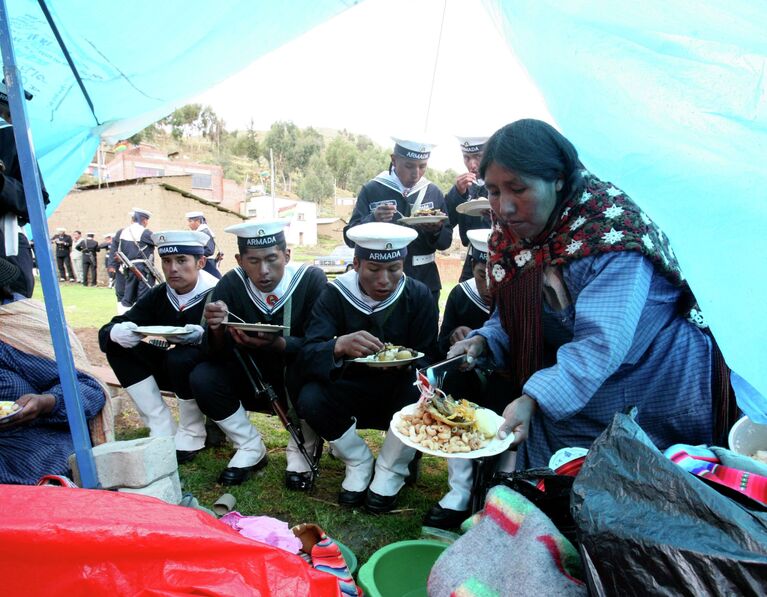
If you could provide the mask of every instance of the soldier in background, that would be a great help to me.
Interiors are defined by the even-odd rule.
[[[82,253],[82,282],[84,286],[88,286],[88,278],[90,273],[92,287],[97,285],[97,254],[100,249],[100,245],[95,239],[95,233],[89,232],[86,236],[75,248]]]
[[[108,288],[112,288],[114,285],[116,270],[114,267],[110,266],[110,249],[113,235],[108,233],[103,235],[104,241],[98,245],[100,251],[104,251],[104,266],[108,276]]]
[[[62,282],[66,281],[77,282],[73,272],[73,267],[70,255],[73,243],[71,235],[66,234],[66,228],[59,227],[56,234],[51,240],[55,245],[55,255],[60,278]]]
[[[141,208],[134,208],[131,213],[132,224],[116,232],[110,248],[110,263],[116,270],[115,288],[118,300],[117,314],[123,314],[129,309],[154,286],[155,281],[150,268],[153,264],[154,254],[154,243],[152,239],[152,232],[146,228],[152,212]],[[119,250],[136,268],[146,281],[142,281],[136,274],[121,263],[117,255]]]
[[[71,259],[73,267],[73,272],[76,282],[82,282],[83,262],[82,243],[85,243],[80,230],[74,230],[72,236],[73,245],[71,253]]]
[[[218,256],[214,257],[216,247],[215,240],[215,236],[209,227],[202,211],[192,211],[185,214],[189,228],[194,231],[202,232],[209,238],[204,249],[204,256],[207,258],[204,270],[219,279],[221,278],[221,274],[218,268]]]

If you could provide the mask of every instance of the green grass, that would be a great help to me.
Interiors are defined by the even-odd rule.
[[[100,327],[110,320],[116,313],[116,296],[114,290],[103,287],[86,287],[80,284],[72,283],[61,283],[59,286],[66,319],[71,328]],[[42,286],[38,278],[36,281],[33,298],[44,301]]]
[[[304,522],[316,522],[330,535],[350,547],[362,564],[378,549],[392,542],[421,537],[421,522],[425,513],[446,491],[446,460],[427,456],[422,459],[420,477],[416,486],[403,488],[396,511],[383,515],[370,515],[362,509],[348,509],[339,507],[335,501],[344,476],[344,463],[327,455],[327,443],[321,461],[319,478],[311,494],[289,491],[283,486],[286,461],[284,449],[289,437],[276,417],[255,412],[250,417],[262,434],[269,452],[269,464],[264,470],[240,486],[226,487],[217,483],[217,478],[234,452],[233,448],[210,448],[200,453],[194,461],[180,467],[179,472],[185,491],[191,492],[203,506],[210,508],[221,494],[229,492],[237,499],[236,510],[245,515],[268,515],[287,522],[291,526]],[[367,430],[361,433],[376,454],[384,438],[381,431]],[[131,439],[147,435],[146,428],[120,432],[118,439]]]

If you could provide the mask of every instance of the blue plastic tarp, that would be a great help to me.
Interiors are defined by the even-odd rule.
[[[52,201],[48,211],[52,213],[93,158],[101,137],[115,141],[129,136],[169,113],[186,99],[205,90],[247,66],[258,57],[287,42],[345,9],[349,3],[341,0],[293,0],[284,3],[267,0],[220,0],[213,2],[198,0],[132,0],[128,2],[93,2],[89,0],[45,1],[46,5],[94,106],[89,106],[37,0],[9,0],[8,5],[13,40],[24,87],[35,96],[28,107],[38,161]]]
[[[767,3],[750,1],[649,0],[641,2],[605,0],[510,2],[484,0],[510,45],[542,92],[560,130],[576,145],[587,169],[627,191],[665,231],[729,365],[733,368],[739,405],[757,420],[767,421],[767,322],[765,315],[767,272],[761,254],[767,215]],[[740,383],[742,378],[751,384],[750,390]]]

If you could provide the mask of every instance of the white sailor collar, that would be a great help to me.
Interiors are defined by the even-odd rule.
[[[197,229],[199,231],[204,231],[210,236],[214,238],[215,238],[215,235],[212,230],[206,223],[202,223]]]
[[[289,299],[297,287],[308,268],[306,263],[299,266],[289,263],[285,267],[283,277],[276,287],[271,292],[265,293],[261,292],[252,282],[248,277],[246,273],[241,267],[237,267],[235,270],[241,279],[247,293],[251,300],[260,311],[266,315],[270,315],[277,312]]]
[[[361,312],[367,315],[382,311],[393,304],[398,300],[404,289],[406,281],[406,276],[404,273],[395,289],[389,297],[382,301],[376,301],[364,294],[359,284],[359,279],[358,274],[355,270],[351,270],[337,277],[331,282],[332,287],[336,288],[344,299],[355,308]]]
[[[482,298],[477,289],[476,281],[473,277],[460,283],[461,288],[468,298],[486,313],[490,314],[490,306]]]
[[[218,281],[216,277],[201,269],[198,273],[198,279],[194,288],[189,293],[179,294],[166,283],[166,295],[170,303],[176,311],[181,312],[186,310],[204,300],[208,294],[212,291]]]
[[[395,172],[383,171],[372,180],[380,184],[398,192],[404,196],[402,197],[409,197],[418,192],[429,185],[430,181],[424,176],[417,181],[413,187],[406,189],[402,184]]]
[[[121,235],[121,238],[125,238],[126,231],[129,235],[128,240],[140,241],[143,234],[146,228],[137,222],[133,222],[133,223],[126,227]]]

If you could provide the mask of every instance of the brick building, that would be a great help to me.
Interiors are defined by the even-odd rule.
[[[225,179],[221,166],[196,162],[184,158],[177,153],[167,154],[152,145],[142,144],[119,150],[126,145],[120,145],[110,154],[111,158],[105,167],[107,181],[111,183],[142,178],[187,175],[191,175],[191,181],[187,188],[197,196],[213,202],[239,213],[246,193],[243,187],[232,180]]]

